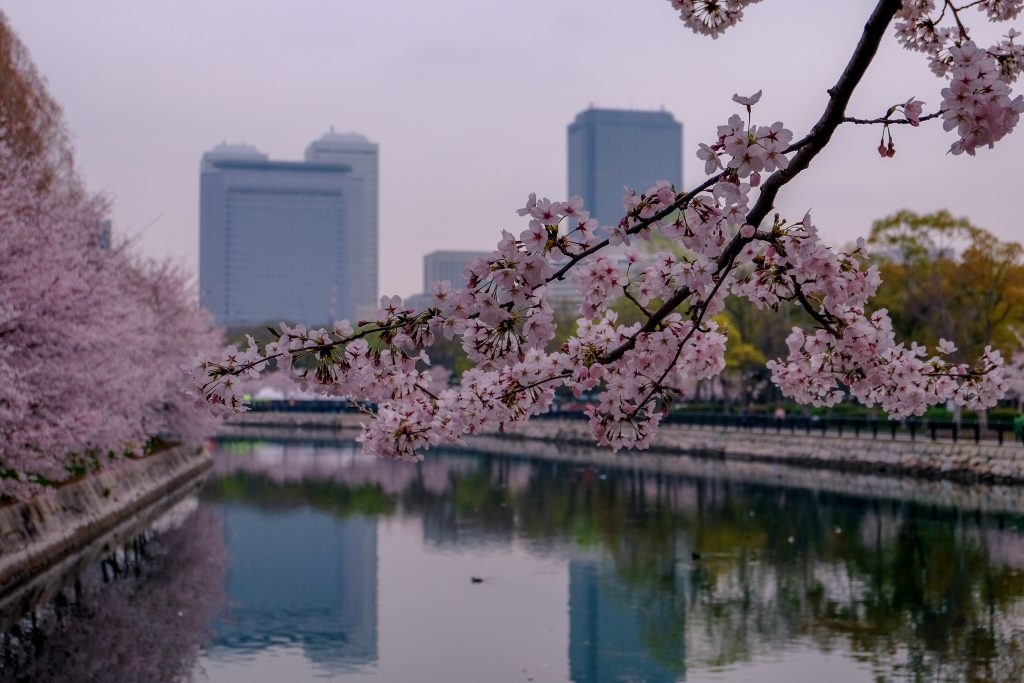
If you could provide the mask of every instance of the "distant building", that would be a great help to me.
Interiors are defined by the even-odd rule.
[[[584,300],[572,278],[576,271],[570,270],[562,280],[556,280],[548,284],[546,288],[548,303],[557,314],[574,318],[579,317],[579,306]],[[602,252],[624,275],[630,266],[628,259],[622,249],[608,248]],[[631,276],[649,266],[649,260],[643,260],[639,264],[633,265],[630,271]],[[556,269],[568,262],[564,260],[553,264]]]
[[[639,111],[590,108],[580,113],[568,128],[568,195],[584,197],[586,207],[601,226],[617,225],[623,215],[622,198],[625,193],[623,186],[628,185],[638,192],[643,192],[660,180],[667,180],[681,187],[683,181],[682,162],[682,125],[667,111]]]
[[[112,223],[111,219],[103,219],[99,221],[97,237],[96,238],[97,246],[104,250],[110,250],[112,243]]]
[[[360,136],[329,133],[308,147],[305,161],[273,161],[249,145],[221,145],[203,155],[200,174],[200,297],[220,325],[230,326],[253,325],[283,320],[319,325],[343,318],[354,320],[374,306],[377,295],[377,175],[376,146]]]
[[[363,135],[354,133],[336,133],[332,126],[328,132],[308,146],[305,153],[305,161],[315,163],[337,163],[349,166],[351,175],[360,180],[364,193],[361,204],[362,214],[352,216],[352,236],[357,241],[346,250],[344,266],[362,272],[362,277],[351,284],[353,288],[350,295],[357,304],[357,317],[367,317],[376,309],[378,294],[379,177],[379,149],[377,144],[370,141]]]
[[[441,250],[429,253],[424,258],[424,293],[431,294],[433,283],[444,280],[451,281],[453,290],[457,290],[466,286],[467,282],[464,272],[476,259],[489,256],[490,252],[476,251]]]

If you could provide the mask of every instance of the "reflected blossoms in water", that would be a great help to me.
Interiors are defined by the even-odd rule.
[[[867,496],[839,492],[865,483],[846,474],[810,488],[805,470],[797,486],[739,474],[737,468],[685,476],[615,467],[449,451],[414,466],[361,456],[351,444],[278,444],[235,442],[218,445],[213,470],[193,510],[179,527],[149,532],[141,561],[131,549],[81,579],[79,591],[68,585],[60,602],[37,612],[38,626],[6,639],[5,681],[181,681],[190,677],[215,683],[326,679],[382,683],[414,680],[575,682],[670,681],[1020,681],[1024,675],[1024,508],[1000,491],[986,512],[958,505],[954,489],[900,481],[895,494]]]
[[[219,473],[207,488],[206,500],[242,504],[278,515],[309,508],[340,519],[416,519],[422,530],[421,544],[451,553],[524,544],[538,560],[556,558],[565,563],[568,607],[567,679],[572,681],[677,680],[700,671],[716,672],[751,666],[785,651],[844,652],[863,669],[863,680],[1017,680],[1024,672],[1024,600],[1024,519],[1015,514],[983,514],[891,499],[870,499],[799,488],[611,470],[514,458],[454,454],[432,458],[415,468],[367,459],[346,448],[228,444],[219,459]],[[416,567],[409,566],[409,581],[416,581]]]
[[[224,608],[224,580],[227,563],[221,519],[215,509],[194,507],[178,508],[157,523],[156,528],[113,553],[62,591],[53,604],[40,608],[6,636],[1,680],[64,683],[142,683],[190,680],[199,651],[211,637],[210,620]]]

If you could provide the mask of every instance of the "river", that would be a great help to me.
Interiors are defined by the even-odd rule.
[[[385,462],[361,455],[353,445],[232,441],[216,444],[214,469],[199,495],[174,509],[174,519],[147,533],[144,552],[125,552],[121,560],[86,577],[71,605],[41,610],[40,643],[17,673],[37,681],[173,681],[191,677],[215,683],[338,680],[373,683],[515,681],[595,683],[694,681],[1018,681],[1024,679],[1024,515],[1012,510],[981,511],[911,496],[849,494],[830,489],[708,476],[670,475],[536,459],[454,452],[432,455],[418,466]],[[9,661],[4,674],[16,681]]]

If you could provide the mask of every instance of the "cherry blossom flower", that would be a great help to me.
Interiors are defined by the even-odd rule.
[[[745,106],[749,108],[756,104],[760,99],[763,91],[759,90],[751,96],[741,96],[738,94],[733,94],[732,100],[737,103]]]
[[[556,389],[597,397],[586,409],[592,436],[613,448],[647,448],[669,406],[724,369],[727,333],[713,321],[731,295],[745,298],[762,308],[793,302],[809,321],[788,335],[786,356],[769,362],[772,380],[785,395],[804,403],[832,406],[850,396],[895,418],[923,414],[927,407],[949,401],[977,409],[992,406],[1007,389],[1002,355],[991,347],[971,362],[952,363],[955,345],[943,339],[934,352],[909,340],[896,340],[889,313],[869,307],[881,281],[878,270],[864,261],[862,240],[846,252],[825,245],[809,214],[795,221],[771,212],[778,190],[807,166],[842,121],[883,125],[879,154],[889,158],[896,152],[889,128],[898,109],[913,128],[936,115],[922,116],[923,102],[911,97],[878,120],[850,119],[830,109],[800,142],[782,122],[756,125],[752,110],[762,97],[760,92],[732,98],[747,114],[733,114],[695,151],[709,177],[687,191],[663,180],[648,188],[625,188],[620,221],[601,230],[608,239],[596,238],[597,225],[578,196],[560,202],[532,194],[517,212],[522,222],[515,230],[503,230],[494,251],[469,266],[466,286],[454,292],[448,282],[433,287],[435,307],[418,312],[404,307],[398,297],[383,297],[375,320],[359,328],[337,324],[329,331],[281,325],[279,338],[262,347],[228,348],[219,359],[198,355],[193,370],[198,392],[220,411],[244,410],[242,382],[273,361],[318,392],[348,398],[372,412],[360,437],[365,450],[396,459],[418,460],[425,450],[479,431],[510,428],[550,408]],[[974,154],[978,147],[993,145],[1015,129],[1024,101],[1009,90],[1024,61],[1012,29],[1001,43],[984,50],[972,43],[963,9],[927,0],[905,0],[902,4],[883,2],[863,37],[875,49],[890,18],[901,45],[926,55],[931,69],[947,80],[940,109],[944,127],[958,135],[951,152]],[[740,20],[750,0],[669,0],[689,29],[715,38]],[[431,347],[436,333],[458,339],[474,365],[451,387],[429,372]],[[555,281],[572,283],[581,299],[575,331],[556,350],[548,347],[557,330],[548,292]],[[1023,0],[985,0],[976,5],[989,20],[1004,21],[1018,16]],[[634,306],[640,320],[627,326],[610,307],[616,300]],[[633,245],[665,239],[673,246],[642,257]],[[847,100],[857,79],[840,80]]]
[[[916,127],[920,125],[920,119],[924,103],[911,97],[902,106],[905,116],[911,125]]]

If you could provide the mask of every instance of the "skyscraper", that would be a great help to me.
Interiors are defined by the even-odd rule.
[[[424,293],[431,294],[433,283],[447,279],[451,284],[454,291],[466,287],[467,279],[463,272],[477,259],[489,256],[491,252],[478,251],[440,250],[424,255]]]
[[[580,113],[568,127],[568,196],[582,196],[592,217],[596,218],[601,226],[618,224],[624,213],[621,200],[625,192],[622,186],[627,185],[641,193],[660,180],[668,180],[680,187],[682,183],[682,126],[669,112],[620,110],[590,108]]]
[[[377,146],[361,136],[328,134],[308,147],[306,162],[274,161],[249,145],[221,145],[202,156],[200,179],[200,293],[202,302],[212,313],[221,325],[252,325],[285,320],[317,325],[343,318],[356,320],[362,311],[374,307],[377,291]]]
[[[353,215],[351,236],[355,241],[345,252],[345,268],[362,272],[362,277],[351,282],[351,298],[356,301],[359,315],[368,317],[371,309],[376,308],[378,293],[378,279],[379,153],[378,145],[368,140],[364,135],[353,133],[336,133],[332,125],[329,131],[307,147],[304,160],[311,163],[336,163],[349,166],[351,175],[362,183],[363,191],[360,214]]]

